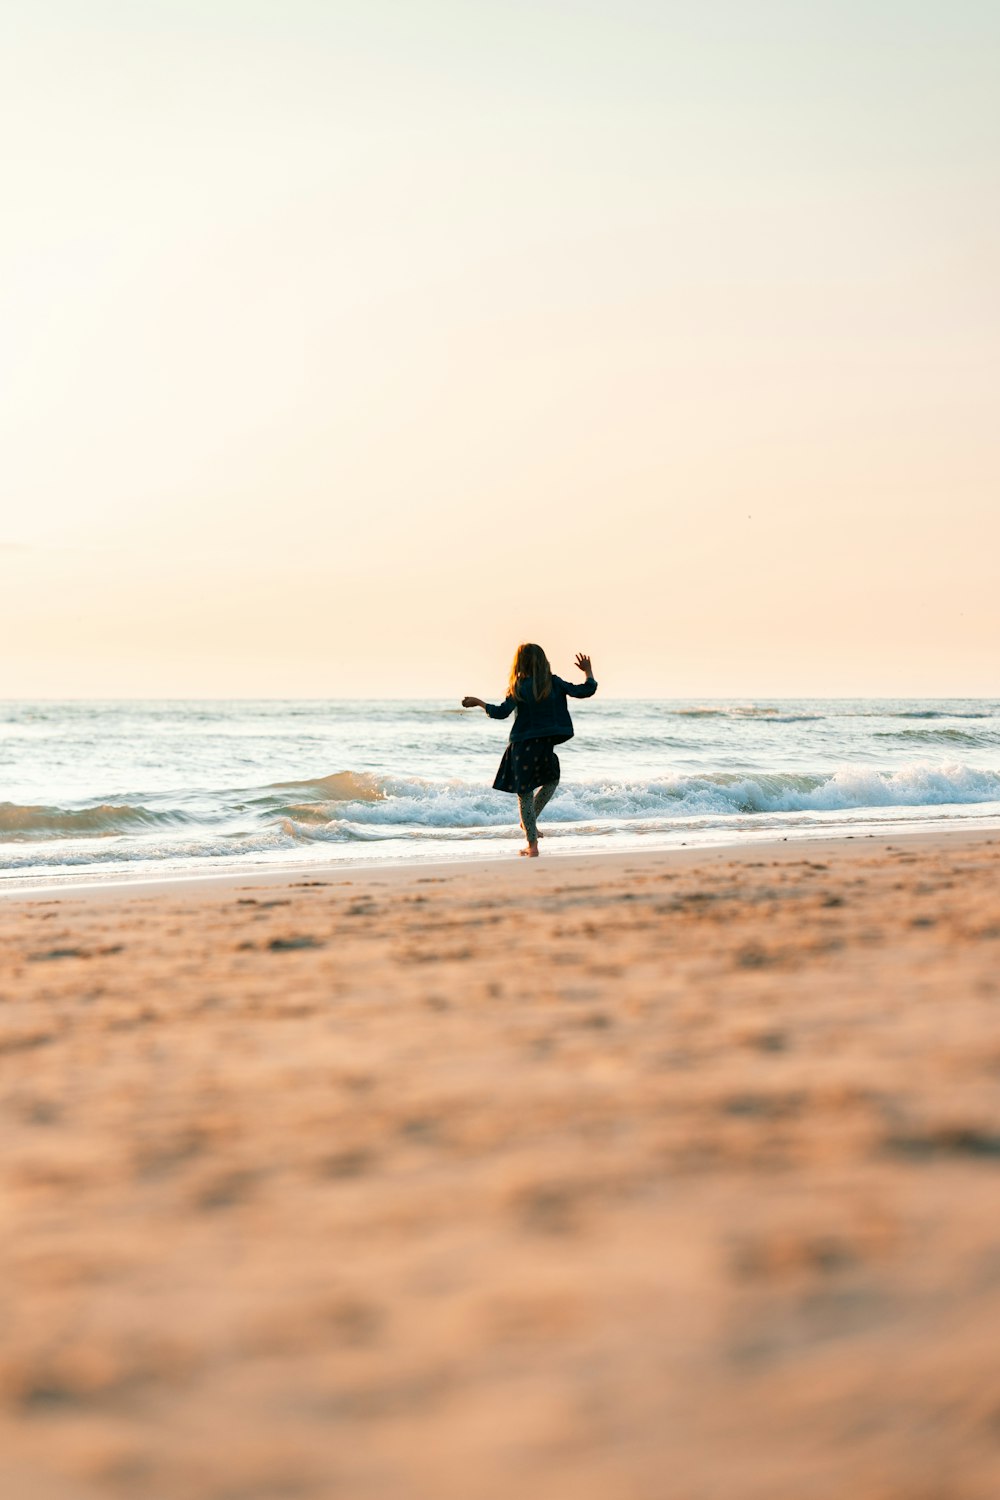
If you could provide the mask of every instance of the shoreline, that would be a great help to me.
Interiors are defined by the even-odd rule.
[[[44,881],[30,887],[0,882],[0,904],[58,899],[123,899],[249,888],[293,888],[317,885],[343,886],[369,880],[382,885],[418,880],[424,871],[446,879],[523,868],[542,874],[546,870],[584,868],[612,874],[637,861],[685,865],[726,861],[751,864],[761,853],[780,856],[802,848],[831,854],[842,848],[884,848],[897,840],[928,849],[965,843],[990,845],[1000,837],[1000,822],[971,829],[959,827],[928,830],[909,825],[896,831],[828,835],[820,833],[762,836],[734,843],[647,847],[638,838],[634,850],[555,851],[530,862],[508,851],[458,860],[450,858],[342,863],[320,862],[236,870],[100,877]]]

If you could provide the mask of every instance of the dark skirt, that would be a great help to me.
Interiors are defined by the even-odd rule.
[[[501,760],[493,786],[496,790],[518,795],[529,792],[550,782],[558,782],[560,778],[560,763],[554,752],[555,738],[545,737],[512,742],[508,745]]]

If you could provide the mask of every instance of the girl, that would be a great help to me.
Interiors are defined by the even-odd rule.
[[[482,707],[490,718],[504,719],[517,710],[508,745],[493,783],[494,789],[517,794],[527,846],[518,852],[527,857],[538,857],[537,817],[555,792],[560,776],[560,766],[553,747],[570,739],[574,733],[566,701],[567,697],[590,698],[597,690],[589,655],[577,654],[574,665],[586,675],[583,684],[573,684],[553,675],[544,651],[536,643],[519,645],[511,667],[507,696],[501,705],[489,704],[474,696],[463,697],[462,707]]]

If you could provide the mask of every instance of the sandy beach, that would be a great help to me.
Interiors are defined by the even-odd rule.
[[[0,1106],[4,1232],[0,1244],[0,1491],[13,1500],[324,1500],[507,1500],[996,1500],[1000,1475],[1000,836],[950,834],[607,857],[561,858],[40,894],[0,901]]]

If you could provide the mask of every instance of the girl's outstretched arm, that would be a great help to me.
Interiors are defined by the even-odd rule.
[[[513,696],[508,696],[502,704],[498,705],[490,704],[474,696],[466,696],[462,701],[462,706],[467,708],[472,707],[482,707],[489,717],[496,719],[504,719],[512,713],[516,706],[516,701]]]

